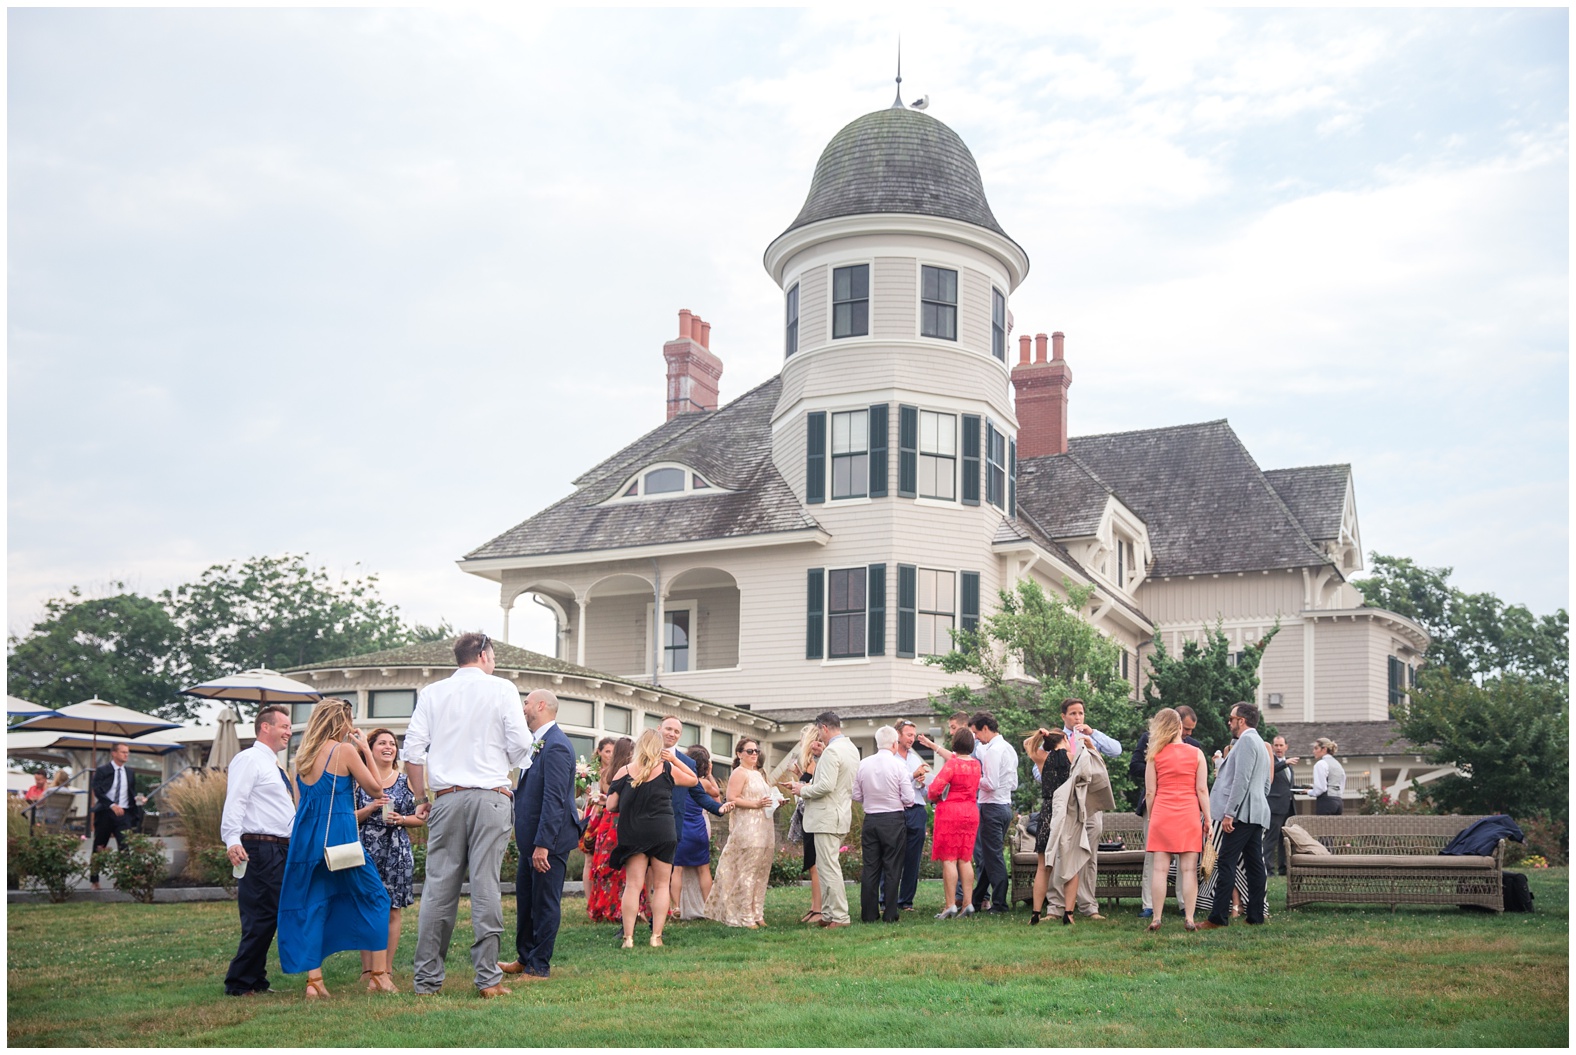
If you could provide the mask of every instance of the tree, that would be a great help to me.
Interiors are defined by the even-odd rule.
[[[1562,683],[1568,680],[1568,614],[1564,609],[1539,617],[1522,605],[1507,605],[1492,593],[1469,594],[1449,584],[1452,568],[1425,568],[1408,559],[1372,553],[1372,575],[1355,583],[1369,605],[1411,618],[1427,630],[1432,640],[1424,659],[1428,666],[1446,669],[1457,679],[1473,678],[1480,682],[1504,674]]]
[[[25,637],[8,638],[8,692],[51,707],[78,702],[95,694],[123,706],[180,721],[196,715],[203,703],[176,694],[181,687],[238,670],[259,667],[279,669],[452,636],[454,630],[442,619],[435,627],[404,624],[396,607],[381,600],[375,575],[334,580],[323,567],[311,568],[304,555],[285,555],[210,566],[197,581],[162,592],[157,599],[122,592],[106,598],[84,599],[79,588],[46,603],[45,616]]]
[[[1531,679],[1513,673],[1487,679],[1481,686],[1444,668],[1425,668],[1413,693],[1397,714],[1400,734],[1420,747],[1427,761],[1457,766],[1466,776],[1449,776],[1429,785],[1429,795],[1443,811],[1476,814],[1506,813],[1518,819],[1551,815],[1556,819],[1568,820],[1569,727],[1566,688],[1547,679]]]
[[[161,600],[184,635],[191,671],[198,681],[235,670],[257,667],[276,669],[401,646],[412,641],[412,633],[398,617],[398,607],[386,604],[378,594],[376,575],[334,581],[324,567],[310,568],[304,555],[256,556],[238,565],[231,563],[210,566],[197,581],[161,593]]]
[[[927,659],[951,673],[972,673],[980,678],[984,687],[953,686],[935,704],[938,714],[946,715],[957,709],[991,711],[1015,748],[1037,727],[1061,728],[1060,701],[1071,696],[1085,700],[1087,723],[1130,746],[1137,733],[1140,714],[1130,697],[1131,685],[1119,675],[1119,645],[1103,636],[1080,614],[1089,608],[1095,587],[1064,584],[1067,600],[1046,593],[1033,579],[1027,579],[999,593],[997,611],[983,618],[978,629],[954,634],[954,651]],[[1027,761],[1023,761],[1018,798],[1025,805],[1038,802],[1039,792],[1030,782]],[[1114,794],[1132,787],[1124,765],[1108,767]],[[1029,680],[1007,680],[1005,660],[1013,658]]]
[[[159,602],[126,591],[103,598],[83,598],[79,588],[72,586],[67,597],[50,599],[45,605],[45,616],[25,638],[8,637],[8,693],[52,708],[77,703],[95,696],[136,709],[186,717],[194,710],[176,695],[184,676],[180,630]],[[112,588],[125,591],[124,583],[115,583]]]
[[[1151,716],[1163,707],[1192,706],[1199,719],[1193,736],[1205,745],[1206,754],[1225,747],[1232,740],[1226,722],[1232,704],[1254,700],[1259,684],[1258,669],[1265,651],[1280,627],[1278,623],[1261,639],[1245,646],[1235,666],[1230,662],[1230,643],[1221,625],[1202,629],[1204,642],[1184,640],[1180,656],[1171,656],[1158,634],[1149,660],[1150,672],[1143,691],[1145,717]],[[1275,730],[1265,725],[1259,731],[1268,742]]]

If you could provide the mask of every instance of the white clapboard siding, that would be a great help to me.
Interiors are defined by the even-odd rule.
[[[878,338],[910,339],[918,334],[918,324],[916,316],[917,292],[917,262],[911,257],[877,257],[874,262],[872,281],[871,320],[871,335]]]

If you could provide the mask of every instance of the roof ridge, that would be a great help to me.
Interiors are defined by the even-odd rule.
[[[1353,463],[1325,463],[1310,465],[1290,466],[1274,469],[1260,470],[1267,474],[1308,470],[1315,469],[1342,469],[1351,470]]]
[[[1320,563],[1333,563],[1307,532],[1301,521],[1293,512],[1259,466],[1238,435],[1228,425],[1226,431],[1239,450],[1246,459],[1266,492],[1293,526],[1303,542],[1319,559]]]
[[[1105,480],[1089,465],[1069,450],[1065,455],[1077,466],[1104,489],[1109,495],[1116,498],[1125,505],[1127,504]]]
[[[1107,437],[1133,435],[1145,433],[1155,433],[1188,429],[1195,429],[1215,425],[1225,425],[1229,428],[1229,420],[1224,418],[1205,421],[1149,428],[1113,431],[1104,433],[1086,434],[1070,437],[1069,440],[1097,439]]]

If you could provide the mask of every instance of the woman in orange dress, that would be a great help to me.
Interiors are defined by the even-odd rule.
[[[1150,812],[1146,852],[1156,853],[1151,882],[1153,917],[1147,931],[1154,932],[1160,929],[1172,853],[1178,855],[1177,889],[1187,931],[1197,930],[1194,916],[1197,894],[1198,861],[1211,821],[1204,755],[1199,749],[1182,742],[1182,723],[1177,710],[1163,707],[1149,722],[1149,745],[1145,780]]]

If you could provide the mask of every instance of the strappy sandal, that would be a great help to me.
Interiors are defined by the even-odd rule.
[[[369,990],[371,992],[370,985],[375,984],[372,980],[376,972],[369,970],[363,970],[358,979],[358,984],[365,982],[369,983]]]
[[[391,971],[373,971],[368,973],[372,976],[367,988],[367,992],[375,992],[394,993],[398,991],[391,978]]]
[[[307,980],[306,987],[304,994],[307,999],[316,999],[328,997],[330,994],[325,985],[322,977],[313,978],[309,976]]]

